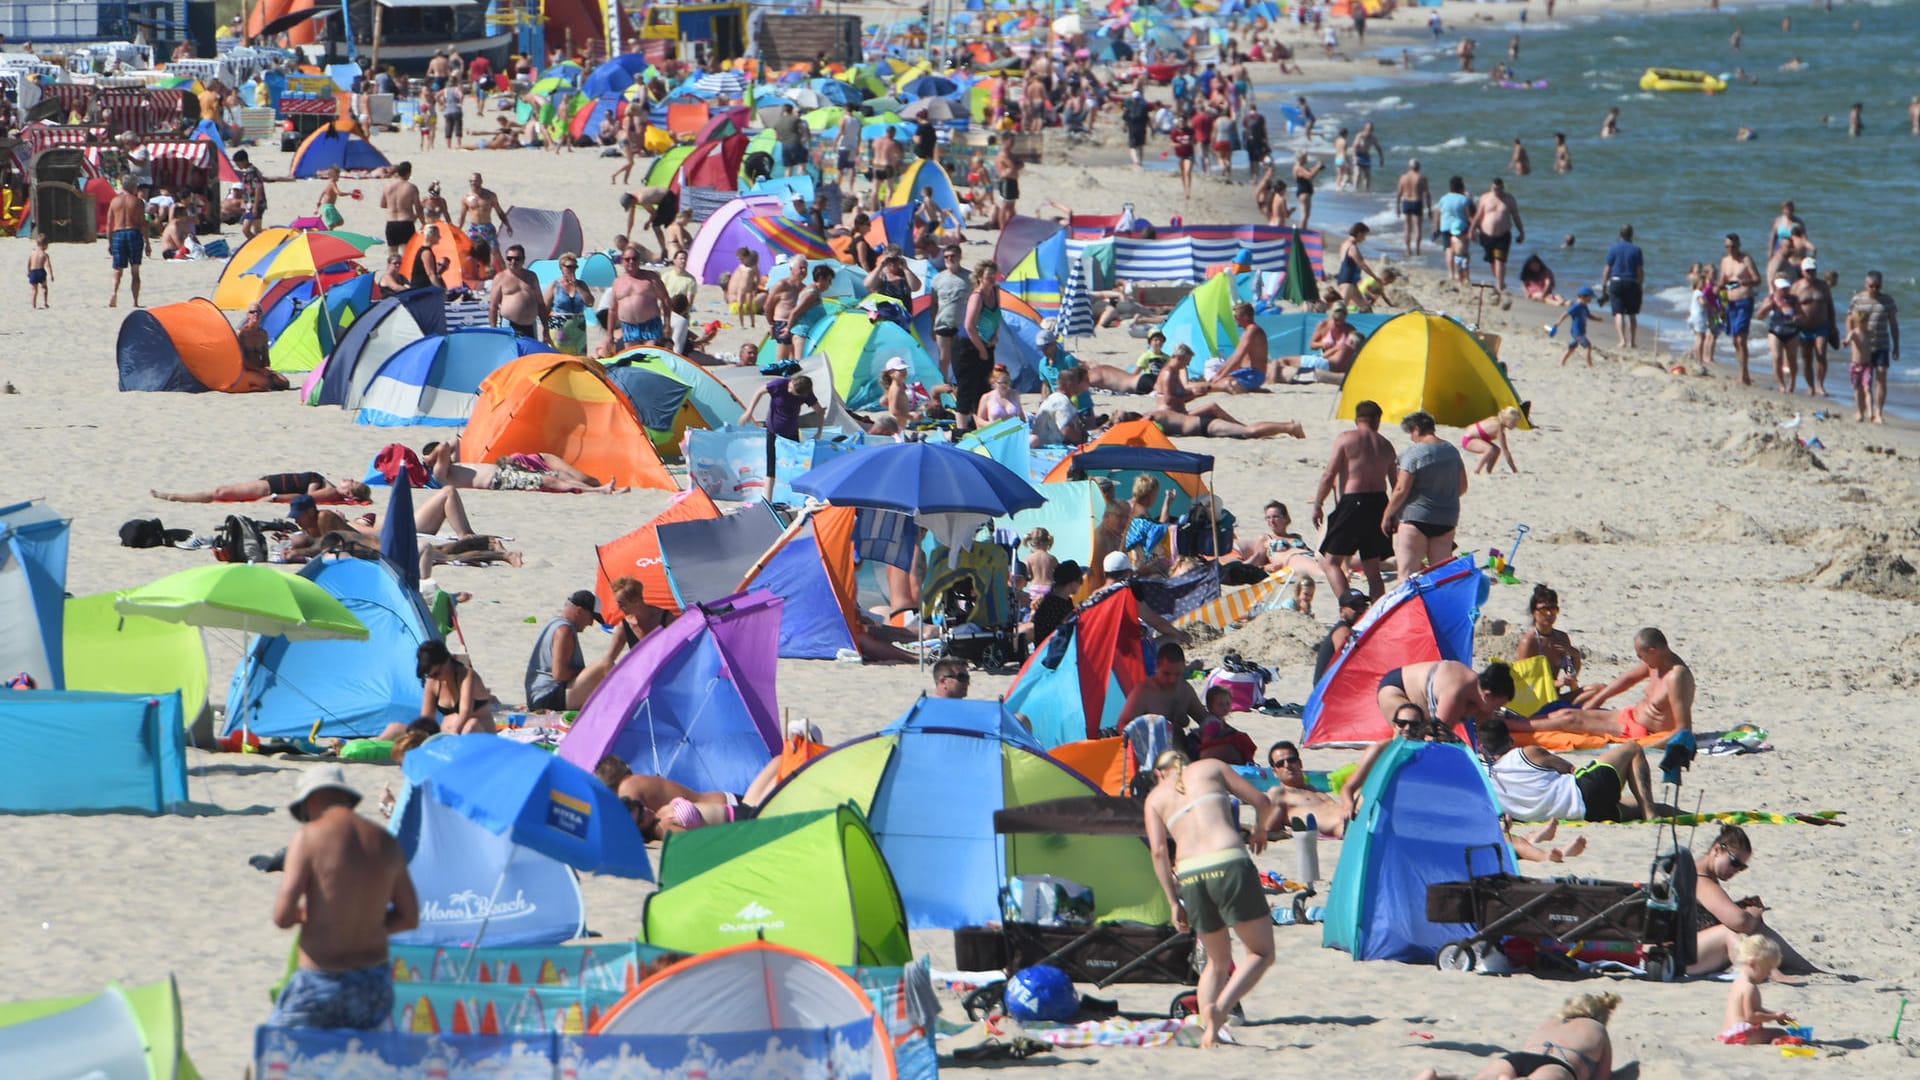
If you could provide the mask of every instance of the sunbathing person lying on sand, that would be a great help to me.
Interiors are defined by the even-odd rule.
[[[1504,812],[1520,822],[1550,822],[1564,819],[1606,822],[1672,815],[1674,809],[1652,801],[1650,771],[1643,746],[1630,742],[1611,745],[1599,758],[1579,767],[1542,747],[1516,745],[1505,720],[1497,716],[1483,720],[1476,726],[1481,752],[1488,765],[1488,778]]]
[[[610,482],[603,484],[557,455],[549,453],[524,453],[505,455],[496,463],[461,463],[456,460],[458,440],[428,442],[422,447],[421,460],[440,484],[458,488],[573,493],[596,492],[612,494],[619,490]]]
[[[1304,439],[1304,430],[1299,421],[1276,421],[1244,423],[1234,418],[1217,404],[1208,403],[1189,411],[1188,404],[1206,392],[1191,390],[1184,374],[1194,354],[1189,346],[1182,344],[1175,348],[1172,361],[1163,368],[1156,382],[1155,393],[1161,406],[1150,417],[1165,434],[1191,437],[1262,438],[1283,434]]]
[[[1669,737],[1684,732],[1689,743],[1692,738],[1695,680],[1688,664],[1672,652],[1662,631],[1651,627],[1640,630],[1634,637],[1634,650],[1639,662],[1622,675],[1603,686],[1586,690],[1575,699],[1576,708],[1553,711],[1527,720],[1510,721],[1515,730],[1560,731],[1638,740],[1653,734],[1668,733]],[[1640,703],[1613,710],[1600,707],[1608,700],[1644,680],[1648,685]]]
[[[1612,1046],[1606,1024],[1622,999],[1615,993],[1582,995],[1568,1000],[1556,1018],[1542,1023],[1529,1035],[1521,1051],[1509,1052],[1474,1075],[1474,1080],[1511,1080],[1518,1077],[1539,1080],[1608,1080],[1612,1075]],[[1417,1080],[1454,1080],[1430,1068],[1419,1073]]]
[[[504,561],[515,567],[522,566],[522,553],[507,550],[499,537],[475,532],[456,488],[443,488],[427,496],[414,508],[415,533],[432,537],[450,531],[456,539],[419,545],[421,577],[432,577],[432,567],[447,563],[474,565]],[[287,551],[291,559],[311,559],[341,548],[379,550],[381,530],[373,513],[351,520],[333,511],[320,511],[313,497],[301,495],[290,501],[289,512],[303,534]]]
[[[271,499],[284,502],[298,495],[309,495],[318,503],[329,504],[367,503],[370,499],[370,488],[364,483],[347,477],[331,483],[319,472],[293,472],[267,475],[253,480],[218,486],[210,490],[191,492],[165,492],[150,490],[150,496],[163,500],[188,503],[243,502]]]
[[[624,760],[608,754],[595,766],[595,775],[619,796],[630,811],[645,840],[662,840],[666,834],[731,822],[741,815],[739,802],[733,795],[720,792],[697,792],[667,778],[633,773]]]

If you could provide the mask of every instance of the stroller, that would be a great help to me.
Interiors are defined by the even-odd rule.
[[[961,659],[980,669],[996,669],[1022,659],[1009,580],[1011,553],[999,542],[981,540],[960,554],[957,564],[950,565],[949,548],[937,545],[927,558],[928,572],[922,590],[921,621],[938,629],[941,655]]]
[[[1139,923],[1099,923],[1089,926],[1052,926],[1008,920],[1000,924],[954,930],[955,961],[962,970],[1003,970],[1010,974],[1042,964],[1057,967],[1072,980],[1101,988],[1120,983],[1166,984],[1182,986],[1169,1005],[1168,1016],[1176,1018],[1191,1014],[1200,957],[1193,934],[1167,926],[1151,926]],[[995,832],[1001,834],[1054,834],[1065,833],[1140,836],[1144,833],[1143,805],[1135,800],[1101,795],[1061,799],[995,812]],[[978,1020],[1003,1003],[1004,983],[993,983],[970,992],[961,1002],[969,1018]]]
[[[1427,893],[1427,918],[1434,923],[1466,923],[1474,928],[1473,934],[1440,947],[1435,963],[1442,970],[1471,971],[1508,937],[1542,939],[1571,953],[1596,940],[1627,942],[1648,979],[1670,983],[1695,960],[1695,867],[1689,850],[1675,841],[1655,857],[1645,883],[1619,883],[1570,878],[1543,880],[1504,874],[1473,875],[1474,851],[1492,851],[1497,865],[1498,851],[1490,846],[1467,849],[1467,881],[1430,884]]]

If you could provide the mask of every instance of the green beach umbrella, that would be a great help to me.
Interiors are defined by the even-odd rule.
[[[176,573],[117,596],[113,604],[117,612],[196,626],[228,629],[267,636],[283,636],[292,641],[330,639],[366,640],[370,632],[340,601],[306,578],[265,564],[212,564]]]
[[[1299,235],[1296,230],[1291,236],[1285,269],[1281,298],[1296,304],[1311,302],[1318,299],[1317,287],[1314,283],[1311,262]]]

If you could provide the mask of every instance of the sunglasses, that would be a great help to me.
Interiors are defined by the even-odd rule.
[[[942,677],[961,683],[970,683],[970,675],[964,674],[951,674]]]
[[[523,261],[523,256],[515,255],[505,255],[505,261],[512,263],[517,263]]]
[[[1270,767],[1277,769],[1297,766],[1301,763],[1301,759],[1297,757],[1279,757],[1270,760]]]
[[[1747,860],[1742,859],[1726,849],[1722,847],[1721,851],[1726,858],[1733,872],[1737,873],[1743,871],[1748,868],[1749,864]]]
[[[1541,604],[1536,606],[1533,610],[1537,611],[1556,612],[1560,610],[1558,605]]]

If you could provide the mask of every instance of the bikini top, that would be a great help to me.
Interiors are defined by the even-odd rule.
[[[1214,799],[1231,800],[1231,796],[1225,792],[1212,792],[1197,796],[1166,818],[1165,823],[1169,828],[1182,816],[1204,801]]]

